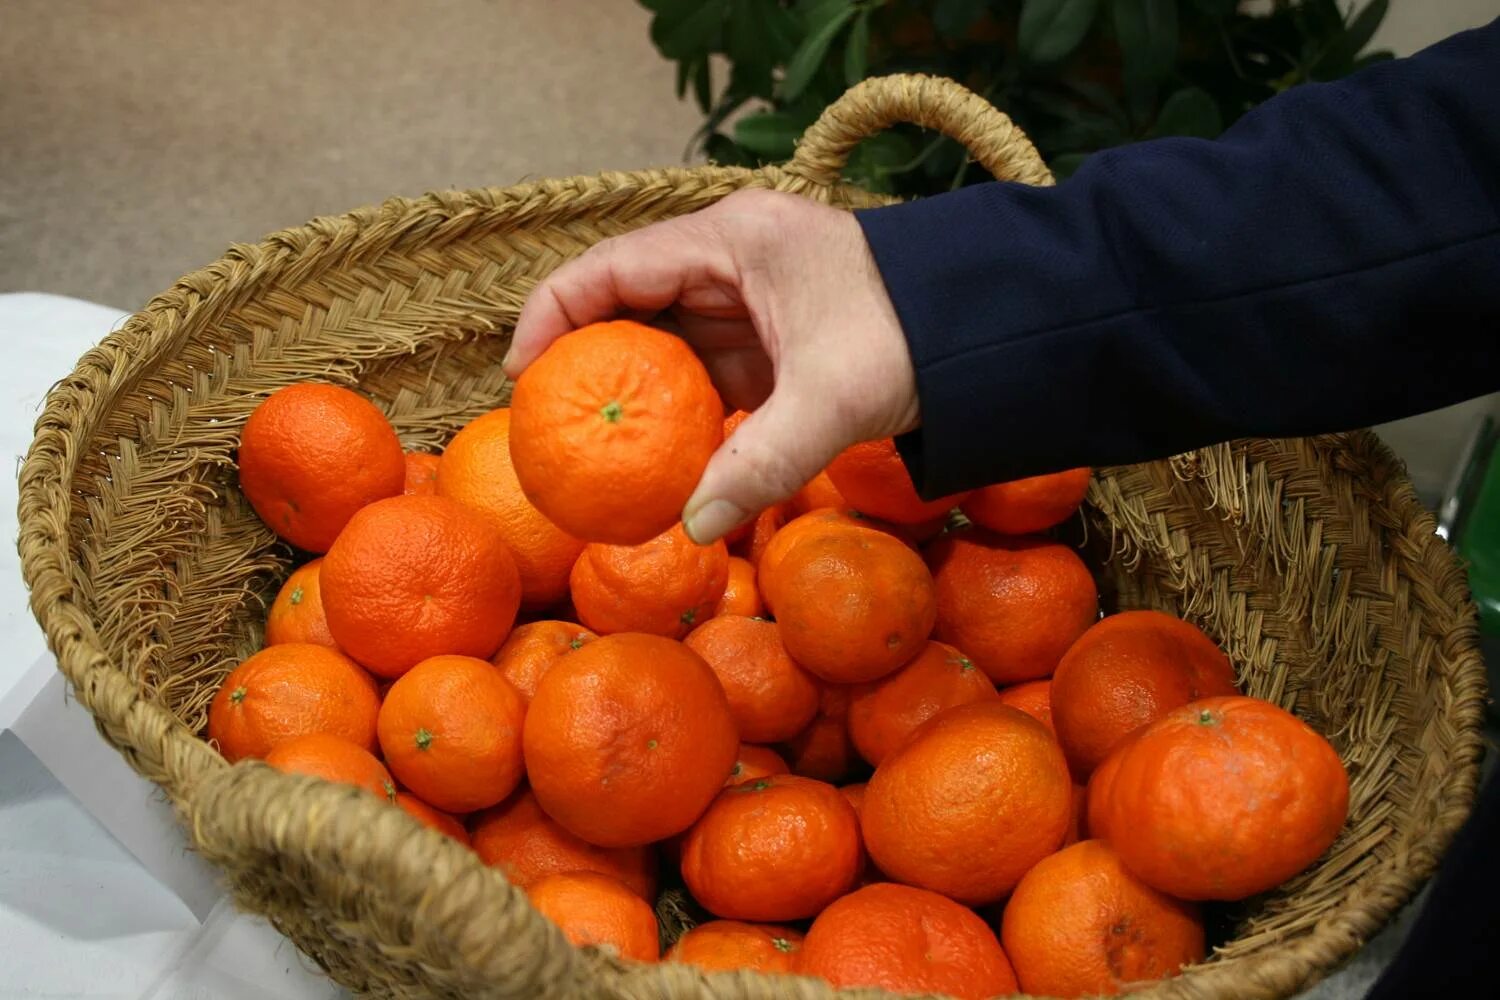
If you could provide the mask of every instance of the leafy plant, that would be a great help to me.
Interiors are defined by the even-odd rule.
[[[952,77],[990,100],[1025,128],[1058,175],[1067,176],[1093,151],[1158,136],[1214,137],[1252,107],[1293,85],[1340,77],[1391,54],[1365,51],[1389,6],[1384,0],[1299,0],[1273,0],[1259,13],[1247,12],[1237,0],[640,0],[652,12],[651,37],[661,54],[677,63],[677,96],[691,93],[706,117],[690,145],[718,163],[751,165],[788,159],[801,132],[847,87],[869,76],[912,71]],[[862,144],[852,157],[846,175],[870,189],[913,195],[945,190],[986,178],[955,142],[903,125]]]

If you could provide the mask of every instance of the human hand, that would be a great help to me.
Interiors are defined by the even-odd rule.
[[[726,403],[752,412],[712,458],[683,513],[687,533],[700,544],[711,542],[765,507],[790,497],[850,443],[899,434],[917,425],[918,407],[914,370],[900,324],[860,228],[851,214],[790,194],[745,189],[699,212],[605,240],[556,270],[532,292],[519,317],[504,371],[514,379],[555,339],[583,325],[624,315],[649,320],[679,333],[698,352]]]

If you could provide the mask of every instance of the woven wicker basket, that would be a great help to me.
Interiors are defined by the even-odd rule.
[[[677,964],[631,966],[571,946],[499,875],[466,850],[364,793],[248,763],[230,766],[198,735],[218,679],[259,644],[259,617],[292,556],[256,519],[235,488],[234,451],[243,419],[273,389],[316,378],[357,386],[385,408],[407,445],[439,446],[463,423],[509,398],[498,364],[520,305],[539,277],[601,238],[701,208],[741,187],[774,187],[850,208],[881,201],[837,181],[854,144],[899,120],[955,136],[997,177],[1037,184],[1052,182],[1032,146],[1001,113],[951,82],[919,77],[888,77],[856,86],[805,135],[792,164],[755,171],[713,167],[622,173],[398,200],[278,233],[184,277],[91,352],[50,394],[20,480],[20,549],[33,607],[63,671],[107,740],[171,798],[201,854],[220,865],[240,906],[265,915],[335,979],[359,992],[404,997],[832,997],[820,981],[742,974],[703,975]],[[1353,774],[1351,821],[1330,853],[1312,870],[1245,909],[1231,943],[1180,977],[1145,989],[1151,997],[1286,997],[1345,961],[1426,879],[1472,802],[1485,683],[1464,575],[1390,453],[1368,432],[1306,440],[1235,442],[1152,464],[1098,470],[1086,510],[1094,543],[1107,550],[1106,583],[1120,606],[1171,609],[1202,625],[1231,655],[1249,692],[1294,709],[1331,738]]]

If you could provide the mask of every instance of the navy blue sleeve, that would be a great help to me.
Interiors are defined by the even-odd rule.
[[[1402,60],[1379,64],[1338,83],[1299,85],[1252,111],[1217,140],[1166,139],[1100,152],[1055,189],[992,183],[858,215],[908,339],[917,375],[923,425],[898,442],[921,492],[931,496],[1067,467],[1141,461],[1240,436],[1290,436],[1352,428],[1421,412],[1500,388],[1500,27],[1500,20]]]

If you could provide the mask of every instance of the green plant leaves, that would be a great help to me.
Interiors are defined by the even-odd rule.
[[[1187,136],[1207,139],[1217,137],[1223,129],[1222,119],[1217,104],[1208,92],[1198,87],[1185,87],[1171,94],[1163,104],[1151,132],[1151,136]]]
[[[727,0],[656,0],[647,6],[656,12],[650,27],[651,40],[666,58],[683,60],[716,48],[722,32],[727,8]]]
[[[869,10],[860,12],[855,20],[845,47],[844,74],[846,83],[852,86],[865,78],[868,70],[868,56],[870,43]]]
[[[823,60],[837,34],[856,15],[856,9],[849,0],[826,0],[809,8],[807,19],[808,32],[788,63],[781,83],[780,96],[783,100],[794,100],[802,94],[822,66]]]
[[[801,33],[801,27],[792,13],[775,0],[730,0],[726,39],[726,54],[732,62],[731,89],[739,95],[769,98],[773,97],[773,68],[784,63],[796,49]]]
[[[1099,0],[1025,0],[1019,19],[1018,46],[1021,54],[1030,61],[1038,64],[1054,62],[1068,55],[1076,49],[1094,21],[1099,5]]]
[[[984,11],[988,5],[988,0],[937,0],[933,5],[932,20],[934,28],[943,37],[953,39],[963,36]]]
[[[1348,23],[1346,28],[1328,47],[1313,67],[1313,75],[1322,80],[1344,75],[1352,71],[1359,56],[1372,39],[1388,12],[1389,0],[1370,0]]]
[[[765,160],[783,160],[790,157],[806,124],[805,118],[785,111],[774,111],[745,116],[734,125],[734,138],[737,143]]]
[[[1112,0],[1114,25],[1120,46],[1123,51],[1127,76],[1147,80],[1160,80],[1171,72],[1176,62],[1179,42],[1177,0]]]

